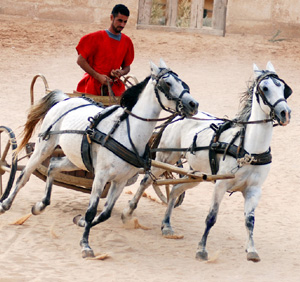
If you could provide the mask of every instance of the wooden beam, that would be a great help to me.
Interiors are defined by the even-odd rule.
[[[204,173],[197,171],[187,169],[168,164],[169,163],[165,163],[155,160],[151,160],[151,166],[161,168],[168,171],[176,173],[185,175],[195,179],[198,179],[198,181],[214,181],[220,179],[230,179],[235,177],[234,174],[214,175],[208,175]],[[179,183],[183,183],[188,179],[184,178],[180,178],[182,179],[167,179],[163,181],[157,181],[156,184],[161,185],[163,184],[157,184],[160,183],[166,184]],[[193,180],[191,181],[186,181],[189,182],[194,182],[197,180]]]
[[[219,36],[223,36],[223,30],[212,29],[211,27],[193,28],[183,28],[167,26],[163,26],[147,25],[137,25],[137,29],[145,29],[157,31],[174,32],[186,32],[193,33],[206,34]]]
[[[233,174],[215,175],[210,175],[202,174],[202,177],[200,174],[196,177],[198,178],[189,178],[169,179],[159,179],[154,181],[154,184],[157,185],[173,185],[186,183],[190,183],[199,182],[199,183],[204,181],[211,182],[218,180],[223,180],[235,178]]]
[[[220,30],[224,31],[223,32],[223,37],[225,34],[226,22],[226,18],[227,4],[228,0],[214,0],[213,17],[212,21],[212,25],[213,29]]]
[[[138,17],[137,24],[144,24],[148,25],[150,22],[151,13],[152,3],[154,1],[150,0],[139,0]]]
[[[175,27],[176,25],[177,16],[178,4],[178,0],[167,0],[166,11],[166,25],[169,26]]]
[[[204,0],[192,0],[191,7],[191,16],[190,27],[193,28],[202,28],[203,20],[203,12]]]
[[[205,0],[191,0],[191,13],[190,28],[177,28],[177,20],[178,0],[166,0],[166,26],[156,25],[150,25],[151,11],[153,0],[139,0],[138,20],[137,25],[137,29],[147,29],[161,31],[187,32],[194,33],[211,34],[209,35],[225,36],[227,6],[228,0],[213,0],[213,10],[212,27],[203,27],[203,12],[204,8]]]

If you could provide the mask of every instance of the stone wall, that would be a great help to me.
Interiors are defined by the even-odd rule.
[[[279,32],[281,37],[294,37],[292,36],[300,37],[300,1],[298,0],[228,0],[227,12],[226,29],[226,33],[244,33],[261,34],[271,36]]]
[[[244,33],[263,34],[268,36],[272,36],[280,31],[280,36],[289,37],[295,36],[300,37],[300,0],[228,0],[226,27],[226,33]],[[112,8],[115,4],[122,3],[126,5],[131,11],[131,16],[129,20],[133,26],[137,23],[138,5],[139,0],[125,0],[121,1],[111,0],[12,0],[1,0],[0,5],[0,14],[23,16],[38,19],[47,19],[95,23],[106,25]]]
[[[36,19],[57,20],[93,23],[107,24],[107,20],[109,17],[112,9],[115,4],[123,3],[128,7],[131,13],[130,21],[136,22],[138,6],[138,0],[124,0],[120,1],[112,0],[12,0],[1,0],[0,5],[0,14],[23,16]]]

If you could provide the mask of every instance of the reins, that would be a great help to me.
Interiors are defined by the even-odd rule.
[[[226,118],[217,118],[219,117],[211,118],[204,118],[192,117],[187,118],[189,119],[205,121],[221,121],[225,122],[229,121],[233,123],[243,125],[252,124],[256,124],[272,122],[275,120],[273,119],[268,119],[253,121],[249,121],[241,122],[243,121],[238,121],[234,119],[231,120]],[[277,124],[273,125],[276,126],[276,125]]]
[[[130,115],[140,120],[148,122],[152,122],[163,121],[168,120],[173,117],[175,117],[178,113],[176,112],[169,116],[164,118],[159,118],[155,119],[145,118],[138,116],[134,114],[130,111],[125,108],[124,111],[126,113],[129,115]]]

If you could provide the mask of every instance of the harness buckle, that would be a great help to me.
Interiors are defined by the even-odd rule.
[[[256,162],[255,157],[250,155],[251,154],[244,154],[246,155],[242,158],[237,158],[238,167],[240,168],[244,165],[251,164],[252,162]]]
[[[213,142],[211,145],[211,149],[214,150],[216,150],[219,146],[220,148],[220,143],[218,142]]]

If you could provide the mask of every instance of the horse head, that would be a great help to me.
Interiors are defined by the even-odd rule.
[[[256,77],[256,86],[254,90],[256,95],[256,98],[262,110],[273,118],[277,120],[280,125],[284,126],[288,124],[290,120],[291,114],[291,110],[288,105],[286,99],[292,94],[292,90],[283,80],[279,78],[271,62],[268,62],[267,65],[266,70],[260,70],[254,63],[253,67],[254,73]]]
[[[151,78],[153,82],[155,89],[155,93],[158,101],[161,107],[165,110],[171,112],[177,112],[183,116],[191,116],[196,114],[198,110],[198,103],[190,94],[188,85],[179,78],[177,74],[167,67],[164,61],[161,58],[159,67],[152,62],[150,62],[151,68]]]

